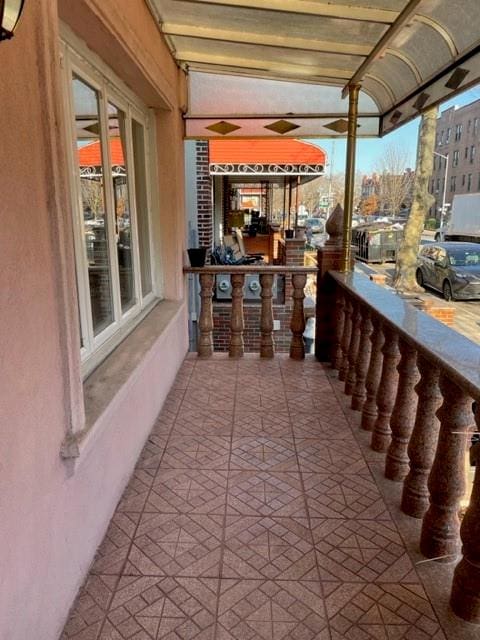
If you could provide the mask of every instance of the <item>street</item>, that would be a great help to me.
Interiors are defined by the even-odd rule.
[[[432,298],[445,305],[450,306],[455,308],[455,316],[454,323],[452,328],[469,338],[476,343],[480,343],[480,300],[470,301],[458,301],[446,302],[443,298],[441,294],[430,289],[425,289],[425,293],[421,297]],[[356,268],[361,271],[367,273],[375,272],[384,274],[388,276],[387,282],[393,277],[394,271],[394,263],[372,264],[367,264],[357,261]]]

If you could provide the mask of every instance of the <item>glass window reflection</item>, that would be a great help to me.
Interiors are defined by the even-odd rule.
[[[108,221],[106,213],[103,174],[104,165],[100,137],[100,124],[99,101],[97,91],[75,75],[72,81],[76,131],[76,140],[78,167],[80,180],[80,192],[82,203],[84,238],[88,267],[88,275],[93,331],[96,336],[114,321],[112,290],[112,282],[108,235]]]

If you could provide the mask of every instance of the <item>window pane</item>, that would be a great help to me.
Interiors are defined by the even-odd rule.
[[[135,185],[137,220],[139,243],[141,274],[142,297],[152,291],[152,284],[150,262],[149,229],[148,214],[148,204],[146,186],[146,169],[145,150],[144,127],[136,121],[132,120],[133,145],[134,159]]]
[[[97,91],[92,88],[79,78],[74,76],[72,80],[77,141],[77,156],[79,168],[84,230],[84,238],[88,263],[88,275],[94,336],[98,334],[113,322],[112,288],[108,241],[108,221],[106,216],[103,177],[103,160],[100,139],[100,120]]]
[[[124,313],[136,303],[135,298],[130,216],[126,158],[125,113],[109,102],[108,107],[109,129],[109,139],[112,173],[115,215],[115,233],[117,241],[117,251],[119,271],[122,313]]]

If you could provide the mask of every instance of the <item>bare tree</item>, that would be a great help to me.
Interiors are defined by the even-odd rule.
[[[103,188],[101,182],[97,180],[88,178],[82,178],[80,182],[82,199],[84,209],[89,208],[96,218],[104,214],[104,201]]]
[[[426,216],[434,200],[433,196],[427,190],[433,167],[433,154],[435,141],[438,107],[433,107],[424,112],[420,125],[417,152],[417,160],[413,193],[413,200],[410,215],[405,226],[403,241],[397,253],[397,259],[393,284],[397,290],[418,292],[424,290],[416,283],[416,270],[418,250]]]
[[[391,144],[385,150],[378,162],[379,184],[379,191],[378,195],[380,207],[388,212],[392,215],[397,215],[402,207],[406,207],[411,200],[414,176],[413,172],[407,170],[408,151]]]

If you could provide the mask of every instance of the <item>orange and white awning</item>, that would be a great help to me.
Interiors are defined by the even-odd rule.
[[[323,149],[311,143],[290,139],[270,139],[266,140],[256,139],[254,140],[211,140],[209,144],[209,170],[211,175],[222,175],[250,177],[256,177],[260,181],[262,177],[281,176],[306,176],[315,177],[323,175],[326,162],[326,155]]]

